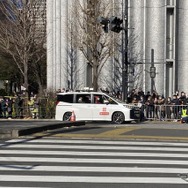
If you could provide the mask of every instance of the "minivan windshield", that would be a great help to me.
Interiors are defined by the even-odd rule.
[[[113,99],[113,100],[118,103],[122,103],[124,102],[120,99],[110,95],[108,96]]]

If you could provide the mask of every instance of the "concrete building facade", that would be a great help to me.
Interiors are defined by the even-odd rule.
[[[128,0],[128,29],[129,35],[135,36],[134,43],[135,43],[133,47],[131,47],[130,54],[134,59],[140,59],[133,63],[135,64],[139,64],[136,69],[143,69],[138,81],[139,84],[145,92],[150,91],[152,86],[159,94],[166,96],[171,96],[177,90],[188,93],[188,87],[186,83],[187,82],[186,78],[188,70],[188,24],[187,20],[188,16],[188,0]],[[68,58],[67,49],[68,44],[67,41],[67,29],[70,13],[71,4],[76,2],[73,0],[47,0],[47,85],[48,89],[56,90],[60,88],[65,88],[69,87],[69,81],[67,67]],[[82,73],[77,74],[75,79],[77,80],[77,88],[87,86],[87,67],[81,54],[82,53],[77,52],[77,66],[82,68]],[[151,60],[151,52],[152,48],[154,52],[154,67],[156,67],[156,75],[153,83],[150,74]],[[121,9],[121,3],[126,0],[117,1],[120,5],[119,11],[123,11]],[[132,39],[129,39],[130,46],[133,42]],[[139,55],[139,58],[133,57]],[[115,71],[113,67],[111,72]]]

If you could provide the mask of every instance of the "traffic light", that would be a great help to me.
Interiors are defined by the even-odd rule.
[[[117,17],[112,16],[109,20],[109,29],[114,32],[118,33],[124,28],[120,25],[123,23],[123,20]]]
[[[105,33],[108,33],[108,28],[109,20],[108,19],[103,17],[99,17],[98,20],[99,23],[103,25],[103,27],[102,27]]]

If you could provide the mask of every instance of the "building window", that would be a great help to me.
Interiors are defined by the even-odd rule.
[[[174,4],[174,0],[167,0],[167,5],[169,6],[173,6]]]

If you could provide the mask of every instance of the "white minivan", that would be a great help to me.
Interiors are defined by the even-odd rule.
[[[68,92],[66,93],[58,93],[57,95],[56,110],[55,119],[57,120],[66,121],[70,121],[72,113],[74,112],[76,119],[76,121],[111,121],[117,124],[121,124],[124,122],[139,121],[140,119],[140,112],[139,108],[134,107],[130,107],[130,106],[124,103],[120,103],[113,98],[109,96],[105,93],[93,92]]]

